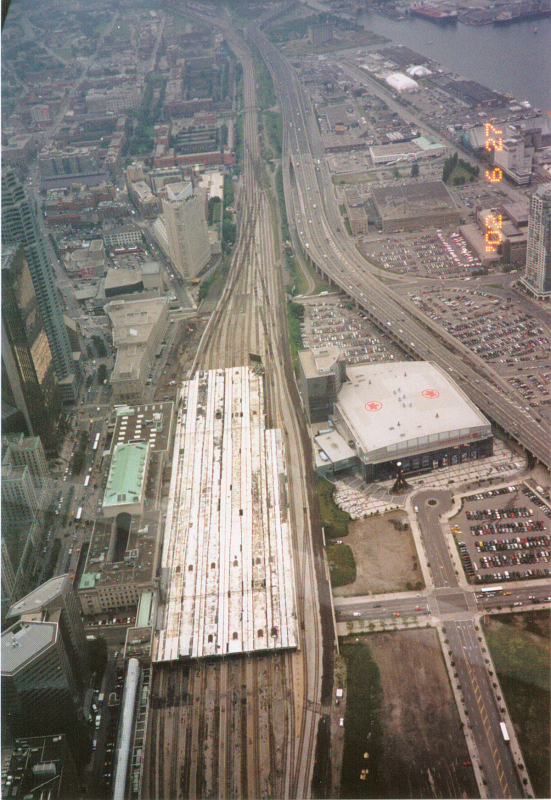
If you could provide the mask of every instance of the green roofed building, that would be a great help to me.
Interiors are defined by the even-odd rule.
[[[103,514],[107,517],[113,517],[122,512],[126,512],[130,514],[143,514],[146,480],[150,454],[150,442],[140,441],[127,444],[116,444],[112,459],[102,506]]]

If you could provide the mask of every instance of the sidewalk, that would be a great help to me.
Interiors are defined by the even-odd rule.
[[[391,480],[379,483],[367,484],[357,476],[333,481],[336,488],[334,497],[335,503],[350,515],[352,519],[359,519],[376,514],[381,514],[394,510],[405,510],[407,498],[420,489],[458,489],[463,490],[467,487],[477,488],[476,483],[488,483],[517,481],[526,467],[525,461],[521,456],[513,454],[502,441],[496,439],[494,445],[494,455],[486,459],[449,466],[410,479],[405,475],[411,488],[408,492],[401,495],[394,495],[390,492],[395,481]]]

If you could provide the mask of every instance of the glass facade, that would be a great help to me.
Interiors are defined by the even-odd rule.
[[[22,246],[4,256],[2,267],[2,290],[3,370],[2,401],[21,409],[29,427],[29,433],[39,436],[46,452],[54,452],[56,448],[57,430],[61,413],[60,392],[48,338],[43,323],[28,264]]]
[[[36,298],[49,344],[58,381],[65,381],[75,375],[75,367],[69,337],[64,323],[61,303],[57,289],[54,270],[49,258],[45,240],[36,216],[20,182],[11,170],[6,170],[2,175],[2,243],[17,246],[22,245],[27,260]],[[76,385],[70,393],[75,400]],[[70,387],[64,384],[65,394]]]

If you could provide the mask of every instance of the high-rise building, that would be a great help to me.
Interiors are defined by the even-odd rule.
[[[64,733],[75,737],[78,723],[83,717],[83,700],[89,674],[87,645],[80,614],[80,603],[73,590],[70,578],[67,574],[50,580],[12,605],[7,614],[7,620],[13,624],[2,634],[1,644],[2,704],[2,724],[12,737],[31,736]]]
[[[7,612],[7,621],[55,622],[59,624],[61,636],[80,692],[85,684],[89,675],[88,652],[85,633],[81,617],[81,606],[68,573],[51,579],[13,604]]]
[[[2,724],[5,734],[7,729],[12,737],[31,736],[62,733],[75,734],[81,710],[82,700],[61,633],[61,625],[54,622],[36,622],[20,620],[7,629],[1,636],[1,654]]]
[[[529,217],[526,268],[522,282],[530,292],[540,299],[551,300],[551,182],[538,187],[535,193],[531,196]]]
[[[1,543],[1,597],[0,601],[1,619],[3,623],[7,610],[12,603],[15,597],[16,579],[15,571],[7,544],[3,537]]]
[[[39,549],[43,518],[41,511],[43,492],[34,483],[33,476],[27,465],[17,466],[8,463],[1,466],[2,497],[1,512],[2,536],[2,618],[6,607],[31,588],[38,565]]]
[[[57,432],[61,414],[61,397],[48,337],[43,322],[28,263],[22,246],[15,248],[8,247],[2,255],[2,364],[3,368],[2,399],[3,406],[16,408],[20,411],[25,424],[25,433],[39,435],[47,452],[55,452],[57,445]],[[17,427],[19,423],[15,421],[12,427]]]
[[[2,530],[3,536],[11,525],[20,526],[18,525],[28,526],[35,518],[39,508],[39,495],[34,486],[33,478],[27,466],[14,466],[8,464],[2,465],[1,474],[1,480],[2,506],[1,510]]]
[[[75,402],[78,392],[77,371],[67,331],[64,324],[62,308],[57,289],[54,270],[49,258],[46,243],[36,216],[21,184],[12,170],[7,170],[2,173],[2,240],[3,244],[22,245],[27,259],[38,304],[49,343],[55,369],[60,386],[63,402]]]
[[[165,187],[166,197],[162,199],[163,215],[170,258],[182,278],[189,279],[196,277],[209,261],[211,254],[211,250],[205,213],[204,201],[200,194],[194,193],[192,183],[186,183],[170,184]]]
[[[35,488],[42,489],[46,480],[49,476],[49,471],[43,446],[39,437],[27,437],[21,433],[17,434],[10,434],[2,437],[2,464],[10,464],[14,466],[28,466]]]

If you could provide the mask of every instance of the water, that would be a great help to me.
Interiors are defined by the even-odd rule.
[[[551,18],[540,19],[503,26],[468,26],[460,23],[443,27],[415,18],[399,21],[367,13],[360,20],[365,27],[430,58],[447,68],[494,90],[509,93],[518,100],[527,100],[545,113],[551,110]]]

